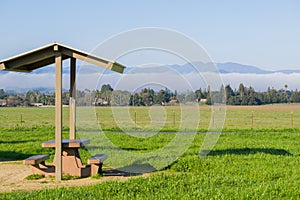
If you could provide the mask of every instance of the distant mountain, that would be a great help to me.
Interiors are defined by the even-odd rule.
[[[172,65],[153,66],[145,67],[128,67],[124,70],[124,74],[152,73],[162,73],[169,72],[171,70],[180,74],[185,74],[197,72],[218,72],[222,74],[234,73],[247,74],[263,74],[280,73],[287,74],[296,73],[300,73],[300,70],[280,70],[274,71],[261,69],[255,66],[239,64],[239,63],[228,62],[224,63],[211,63],[195,62],[191,62],[193,63],[188,63],[181,65],[176,64]],[[100,73],[109,74],[116,73],[109,70],[106,70],[100,67],[90,66],[86,65],[81,67],[77,69],[78,73],[84,74],[89,73]],[[32,72],[34,74],[55,73],[55,66],[51,65],[50,66],[39,69]],[[70,74],[69,67],[63,67],[63,74]],[[4,74],[9,73],[0,70],[0,74]]]
[[[125,70],[125,74],[149,73],[160,73],[167,72],[171,70],[175,71],[180,74],[184,74],[196,72],[196,71],[203,72],[217,72],[223,74],[233,73],[244,74],[267,74],[278,73],[276,72],[287,74],[296,73],[300,73],[300,70],[280,70],[276,71],[266,70],[261,69],[255,66],[239,64],[239,63],[228,62],[226,63],[210,63],[194,62],[192,63],[187,63],[183,65],[166,65],[151,67],[130,67]]]
[[[254,66],[238,64],[239,63],[226,62],[228,63],[217,63],[217,67],[220,73],[233,73],[250,74],[262,74],[275,73],[272,71],[263,70],[259,68]]]
[[[15,88],[8,88],[4,90],[9,94],[24,94],[29,91],[37,91],[47,94],[51,94],[55,92],[55,88],[53,87],[43,87],[27,88],[19,88],[13,87]],[[64,89],[63,87],[62,91],[65,92],[69,91],[68,89]]]
[[[300,73],[300,70],[279,70],[275,72],[280,72],[286,74],[299,73]]]

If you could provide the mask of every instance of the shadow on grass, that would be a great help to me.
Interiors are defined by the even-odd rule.
[[[124,177],[137,176],[142,174],[140,173],[132,173],[124,171],[117,169],[111,169],[109,170],[105,170],[103,173],[104,176],[120,176]]]
[[[209,156],[215,156],[231,154],[238,155],[247,155],[251,154],[262,153],[274,155],[283,155],[288,156],[292,155],[291,153],[283,149],[267,148],[237,148],[233,149],[215,150],[210,151],[208,155]]]
[[[94,151],[99,150],[121,150],[136,151],[143,151],[152,150],[149,148],[139,148],[123,147],[115,147],[99,146],[89,146],[85,148],[88,150]]]
[[[25,159],[31,156],[31,154],[24,154],[19,152],[11,151],[0,151],[0,162],[9,161],[16,161]]]
[[[154,167],[147,163],[141,163],[140,164],[141,160],[135,162],[130,165],[122,167],[122,168],[107,170],[106,171],[105,169],[104,176],[122,176],[126,177],[131,176],[136,176],[141,175],[144,173],[156,171],[156,170]]]
[[[36,142],[36,140],[23,140],[9,141],[1,141],[0,139],[0,144],[17,144],[31,142]]]

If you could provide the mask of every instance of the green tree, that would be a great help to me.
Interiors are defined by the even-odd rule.
[[[243,84],[241,82],[238,89],[238,94],[241,98],[242,97],[245,95],[245,88]]]
[[[189,93],[185,95],[184,103],[185,102],[195,102],[197,99],[197,97],[195,93],[193,92],[189,92]]]
[[[127,91],[116,90],[112,91],[111,100],[111,105],[118,106],[124,106],[129,105],[130,101],[131,93]]]
[[[46,95],[45,100],[45,104],[48,105],[55,105],[55,94],[49,94],[51,95]]]
[[[41,95],[39,95],[37,102],[40,103],[42,103],[44,105],[46,100],[46,96],[43,92]]]
[[[145,106],[149,106],[153,105],[154,101],[154,90],[149,88],[147,88],[149,89],[146,88],[142,89],[140,93],[140,97],[141,97],[143,102]]]
[[[200,89],[196,90],[195,93],[196,97],[198,101],[199,103],[201,99],[205,99],[206,98],[203,92],[202,91],[201,87]]]
[[[133,106],[143,106],[144,104],[142,100],[142,99],[138,93],[135,93],[131,95],[130,98],[130,105]]]
[[[103,84],[101,88],[101,93],[110,92],[114,91],[113,90],[113,89],[110,84]]]
[[[234,99],[235,94],[233,90],[230,85],[226,85],[225,87],[226,103],[226,104],[231,105],[235,105],[235,97]]]
[[[154,100],[155,104],[165,104],[169,102],[170,100],[171,95],[170,91],[166,88],[164,90],[162,89],[155,95]]]
[[[2,89],[0,89],[0,99],[4,99],[8,97],[8,94]]]
[[[106,105],[110,105],[111,97],[111,96],[113,89],[110,85],[111,84],[105,84],[103,85],[102,85],[100,93],[100,98],[106,101],[107,102],[109,103]]]
[[[213,103],[212,98],[212,94],[210,88],[210,86],[208,86],[206,97],[207,101],[206,102],[207,105],[212,105]]]
[[[292,93],[291,98],[291,102],[295,103],[299,103],[300,101],[300,92],[296,90],[296,91]]]

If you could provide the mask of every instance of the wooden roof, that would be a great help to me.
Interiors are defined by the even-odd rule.
[[[4,60],[0,61],[0,70],[13,71],[26,72],[30,72],[36,69],[55,63],[55,56],[60,53],[61,53],[63,60],[70,58],[74,58],[79,59],[92,64],[103,67],[116,72],[123,73],[124,68],[126,67],[116,62],[107,60],[87,53],[58,43],[53,43],[18,55]]]

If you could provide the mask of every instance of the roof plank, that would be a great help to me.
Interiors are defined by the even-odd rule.
[[[39,68],[55,63],[55,53],[60,52],[64,58],[61,59],[75,58],[95,65],[100,66],[105,68],[119,73],[123,73],[125,66],[113,61],[107,60],[94,55],[89,54],[85,52],[57,43],[53,43],[37,49],[9,58],[5,60],[0,61],[0,70],[15,71],[21,71],[30,72]]]

